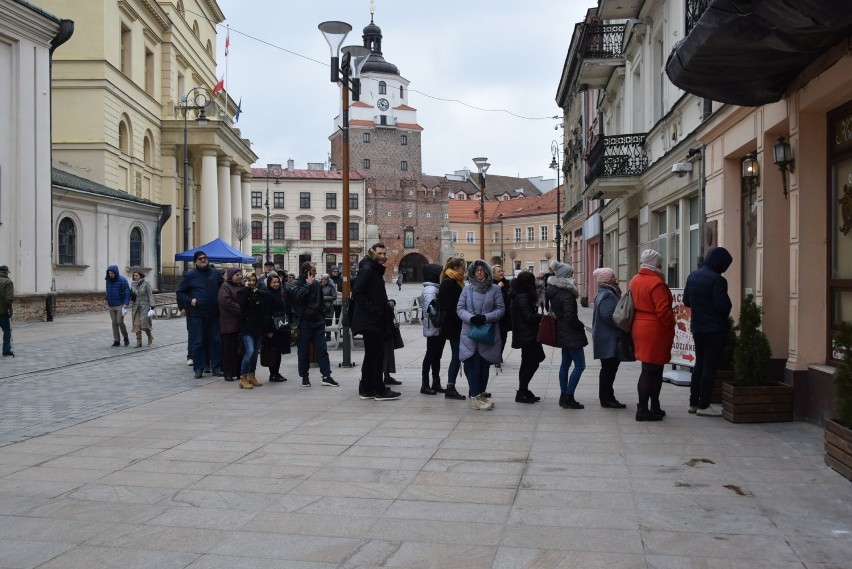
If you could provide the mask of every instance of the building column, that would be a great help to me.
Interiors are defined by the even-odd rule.
[[[163,175],[161,179],[163,202],[171,206],[172,214],[161,231],[161,246],[163,266],[170,266],[174,264],[174,254],[181,251],[181,234],[183,218],[182,204],[179,198],[179,181],[177,167],[177,147],[164,145],[161,149],[161,162]]]
[[[226,157],[218,161],[218,176],[217,180],[218,184],[218,236],[226,243],[231,244],[232,240],[231,219],[231,212],[230,159]]]
[[[243,223],[242,212],[241,194],[242,190],[241,177],[238,165],[232,164],[230,171],[230,209],[232,222],[238,219]],[[241,248],[245,242],[245,238],[242,239],[242,243],[235,237],[231,231],[231,243],[234,247]]]
[[[199,245],[205,244],[216,239],[219,234],[219,224],[217,198],[218,194],[217,171],[217,147],[201,147],[202,160],[201,169],[201,188],[196,211],[197,221],[199,228]]]
[[[242,202],[241,215],[250,228],[251,226],[251,174],[245,171],[241,176],[241,185],[242,189],[241,194]],[[250,229],[248,235],[243,244],[243,252],[251,254],[252,250],[252,237]]]

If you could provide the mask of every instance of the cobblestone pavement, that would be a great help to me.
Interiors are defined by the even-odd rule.
[[[417,393],[424,343],[418,325],[402,325],[406,347],[395,352],[402,399],[390,402],[361,401],[357,395],[358,369],[340,368],[341,350],[330,350],[338,387],[301,388],[295,378],[295,356],[286,356],[282,370],[292,381],[247,391],[208,376],[196,381],[185,363],[185,320],[156,320],[153,348],[113,348],[107,313],[59,317],[54,323],[20,324],[14,328],[17,357],[0,360],[0,568],[312,568],[447,568],[840,569],[852,558],[852,485],[823,464],[822,429],[805,423],[742,425],[686,414],[687,389],[666,384],[661,397],[669,415],[661,423],[636,423],[631,410],[601,409],[597,404],[597,363],[587,348],[587,366],[576,394],[586,410],[564,410],[557,407],[559,352],[551,349],[530,386],[544,401],[531,406],[514,403],[519,354],[507,347],[503,372],[492,374],[493,412],[472,411],[467,403]],[[617,397],[633,406],[638,365],[629,363],[618,372]],[[404,307],[421,286],[409,284],[387,290]],[[357,344],[352,359],[360,365],[363,353]],[[590,324],[591,313],[583,308],[581,317]]]

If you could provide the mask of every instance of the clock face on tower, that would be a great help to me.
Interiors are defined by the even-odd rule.
[[[380,98],[377,102],[377,106],[379,110],[384,111],[388,110],[389,106],[389,102],[384,98]]]

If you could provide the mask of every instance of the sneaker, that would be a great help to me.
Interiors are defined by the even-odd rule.
[[[615,399],[609,401],[601,401],[600,405],[603,408],[622,409],[626,409],[626,404],[624,404]]]
[[[687,410],[689,414],[696,414],[697,410],[697,407],[695,406],[690,405]]]
[[[359,393],[359,395],[360,399],[365,400],[371,400],[375,399],[375,396],[371,394],[361,393]]]
[[[698,416],[713,417],[722,417],[722,411],[711,405],[704,409],[697,409],[696,413]]]
[[[399,398],[401,394],[397,392],[393,391],[388,388],[387,387],[381,395],[377,395],[373,398],[377,401],[385,401],[394,400]]]
[[[112,345],[112,347],[119,347],[120,345],[120,341],[114,341]]]
[[[384,384],[387,385],[401,385],[401,382],[389,375],[384,378]]]
[[[475,410],[490,410],[494,408],[493,403],[487,400],[482,393],[477,396],[471,398],[471,408]]]
[[[274,374],[270,374],[269,381],[272,382],[282,382],[287,381],[285,377],[279,373],[272,373]]]
[[[195,372],[194,373],[194,377],[195,379],[199,379],[202,378],[202,374],[203,375],[201,371],[197,371]]]
[[[322,385],[327,386],[339,387],[339,383],[337,382],[330,375],[328,376],[324,376],[321,383]]]
[[[302,378],[302,387],[311,387],[311,384],[309,379],[308,376],[306,376]]]
[[[193,360],[191,358],[187,358],[186,364],[191,367],[192,365],[193,367]]]

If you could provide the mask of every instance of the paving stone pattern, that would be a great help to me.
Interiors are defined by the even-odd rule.
[[[473,411],[466,403],[418,393],[424,343],[418,325],[402,325],[406,347],[395,353],[403,398],[389,402],[362,401],[357,395],[358,369],[333,368],[341,388],[320,387],[318,372],[311,372],[315,387],[303,389],[296,380],[294,355],[286,358],[282,370],[290,381],[243,392],[233,383],[194,378],[185,363],[185,325],[183,319],[156,321],[154,348],[113,348],[106,312],[14,327],[17,357],[0,359],[0,505],[0,569],[13,568],[388,568],[840,569],[852,558],[852,485],[823,464],[822,429],[805,423],[742,425],[686,414],[687,388],[664,385],[662,401],[669,414],[661,423],[635,423],[632,410],[601,409],[596,403],[598,366],[587,349],[587,366],[576,395],[586,410],[564,410],[557,407],[559,352],[551,349],[530,387],[544,400],[532,406],[513,402],[520,354],[507,347],[505,368],[488,383],[497,407],[492,411]],[[619,371],[615,393],[632,407],[639,364],[628,364]],[[404,304],[421,289],[414,283],[387,289]],[[341,350],[331,350],[333,367],[341,360]],[[356,348],[352,358],[360,364],[363,352]]]

